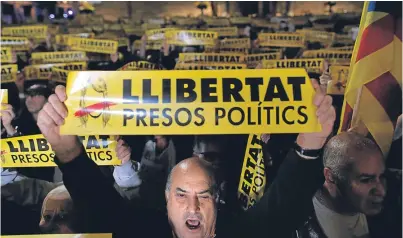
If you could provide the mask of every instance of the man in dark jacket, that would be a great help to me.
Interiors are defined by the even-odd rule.
[[[401,209],[398,205],[399,196],[394,193],[394,197],[386,196],[386,175],[385,164],[382,153],[375,143],[371,140],[354,132],[346,132],[333,137],[325,147],[323,159],[325,180],[322,188],[319,189],[313,198],[311,206],[313,212],[301,228],[297,232],[297,237],[308,238],[314,237],[323,238],[327,237],[331,238],[380,237],[386,237],[390,238],[401,237]],[[389,187],[394,183],[388,183]]]
[[[96,164],[87,156],[76,136],[63,136],[58,133],[67,115],[67,110],[64,104],[67,98],[66,91],[63,86],[58,86],[39,116],[38,125],[55,152],[57,157],[55,161],[63,172],[63,181],[79,211],[91,215],[91,224],[88,228],[88,232],[113,232],[116,237],[217,237],[281,237],[296,228],[298,214],[312,197],[319,185],[317,181],[320,176],[320,164],[319,155],[321,150],[332,130],[335,118],[335,114],[331,98],[321,91],[318,83],[312,80],[316,93],[313,104],[318,107],[316,115],[322,127],[322,132],[299,134],[295,148],[290,151],[276,179],[257,205],[241,217],[231,218],[224,217],[216,220],[215,204],[218,200],[211,196],[210,188],[213,184],[211,177],[206,177],[207,172],[192,176],[191,170],[179,180],[175,174],[171,175],[170,199],[174,199],[176,205],[168,206],[168,220],[166,215],[142,209],[141,205],[134,211],[130,211],[120,196],[103,176]],[[203,216],[198,211],[203,207],[209,215]],[[205,232],[201,233],[199,228],[203,221],[205,225]],[[186,165],[180,169],[172,171],[186,171]],[[176,227],[181,227],[184,232],[177,232]],[[181,212],[172,210],[179,209]]]

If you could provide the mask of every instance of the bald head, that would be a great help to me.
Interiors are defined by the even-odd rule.
[[[368,153],[375,154],[382,154],[377,145],[371,140],[357,133],[353,132],[345,132],[337,135],[330,139],[326,145],[324,149],[323,162],[325,168],[330,168],[335,176],[339,179],[344,179],[346,173],[353,163],[357,162],[358,159],[365,159],[364,154]]]

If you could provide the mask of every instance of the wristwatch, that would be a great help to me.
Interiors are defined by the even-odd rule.
[[[322,149],[307,149],[303,148],[296,143],[295,142],[294,150],[302,157],[314,158],[318,158],[321,154],[322,153]]]

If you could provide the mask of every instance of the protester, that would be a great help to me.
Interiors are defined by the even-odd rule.
[[[323,156],[324,172],[325,181],[323,187],[318,190],[312,200],[313,206],[312,214],[302,228],[298,230],[297,237],[373,237],[401,237],[401,228],[397,222],[401,216],[400,213],[392,210],[388,207],[384,207],[386,200],[386,188],[385,165],[382,153],[374,142],[367,138],[354,132],[346,132],[333,137],[326,145]]]

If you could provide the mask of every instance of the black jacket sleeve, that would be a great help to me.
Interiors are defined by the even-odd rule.
[[[307,160],[302,158],[293,150],[291,150],[282,164],[275,179],[260,201],[247,211],[241,215],[237,222],[240,231],[237,233],[242,235],[242,237],[286,237],[302,223],[310,211],[309,206],[312,202],[312,198],[317,189],[323,184],[322,168],[321,159]]]

